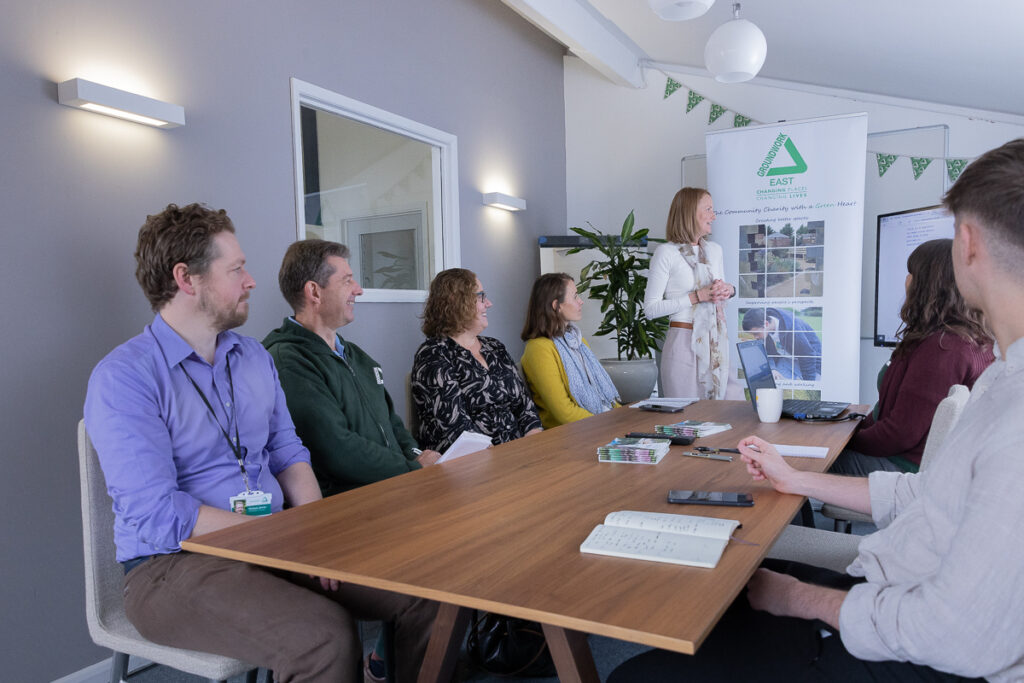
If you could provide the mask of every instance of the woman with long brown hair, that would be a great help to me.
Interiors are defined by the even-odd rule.
[[[902,323],[898,336],[900,340],[889,361],[879,373],[879,399],[872,413],[864,421],[834,465],[831,471],[864,476],[873,471],[917,471],[935,410],[952,385],[961,384],[972,387],[976,379],[993,360],[992,339],[980,312],[968,307],[955,285],[952,256],[952,239],[936,239],[919,244],[907,259],[906,300],[900,312]]]
[[[541,430],[541,424],[529,392],[504,345],[495,338],[481,335],[488,325],[487,311],[492,305],[477,276],[470,270],[455,268],[439,272],[431,283],[423,314],[422,331],[427,337],[415,354],[411,383],[413,398],[420,423],[418,439],[423,448],[444,451],[466,430],[490,436],[495,445]]]
[[[540,276],[534,283],[529,300],[526,320],[521,337],[526,343],[521,362],[523,370],[544,427],[548,428],[575,421],[609,410],[618,404],[618,394],[609,376],[590,349],[576,324],[582,317],[583,300],[579,295],[573,278],[565,273],[549,273]]]
[[[670,325],[662,350],[659,390],[661,396],[704,399],[743,398],[742,388],[735,380],[729,381],[729,352],[723,302],[735,295],[736,288],[725,281],[722,246],[708,240],[715,217],[711,195],[705,189],[686,187],[678,191],[671,203],[666,228],[667,242],[659,246],[652,255],[644,301],[645,316],[651,319],[668,316]]]

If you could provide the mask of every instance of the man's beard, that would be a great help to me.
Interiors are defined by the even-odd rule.
[[[242,325],[247,321],[248,313],[248,306],[241,306],[241,302],[236,302],[235,306],[229,310],[226,309],[216,310],[205,291],[200,294],[199,307],[200,311],[211,316],[213,326],[219,333],[228,330],[236,328]]]

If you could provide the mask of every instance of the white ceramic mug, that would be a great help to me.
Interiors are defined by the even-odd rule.
[[[781,416],[783,399],[782,389],[776,388],[758,388],[756,391],[756,403],[759,420],[764,423],[774,423],[778,422]]]

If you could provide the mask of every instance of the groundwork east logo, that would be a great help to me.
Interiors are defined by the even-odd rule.
[[[790,137],[781,132],[774,141],[756,174],[760,177],[786,175],[794,175],[806,172],[808,168],[804,159]],[[777,156],[781,149],[785,149],[791,158],[792,166],[776,166]]]

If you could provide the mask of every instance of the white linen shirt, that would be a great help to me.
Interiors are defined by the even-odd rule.
[[[1004,360],[997,359],[977,380],[963,414],[927,469],[919,474],[876,472],[869,476],[872,515],[882,529],[861,541],[857,558],[846,571],[852,575],[865,577],[868,582],[852,587],[842,605],[839,620],[841,638],[849,652],[860,659],[909,661],[967,677],[983,677],[991,681],[1024,680],[1024,583],[1020,573],[1024,567],[1024,451],[1024,420],[1020,419],[1024,396],[1024,337],[1008,347]]]
[[[697,289],[693,270],[687,263],[680,252],[680,248],[690,248],[696,256],[697,250],[696,245],[681,245],[677,243],[668,242],[658,246],[651,258],[647,285],[644,298],[644,310],[646,318],[651,319],[668,316],[671,322],[693,322],[693,306],[690,302],[689,293]],[[723,253],[721,246],[713,242],[705,241],[705,251],[714,279],[724,279]]]

